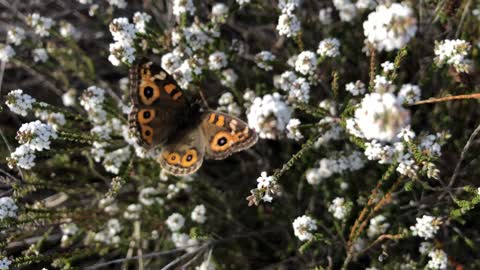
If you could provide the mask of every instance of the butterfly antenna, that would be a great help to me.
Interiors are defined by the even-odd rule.
[[[202,102],[203,102],[205,107],[209,110],[211,109],[208,104],[207,99],[206,101],[205,95],[202,89],[199,89],[200,99],[201,97]]]

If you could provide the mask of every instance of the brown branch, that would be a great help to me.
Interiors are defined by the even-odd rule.
[[[448,101],[453,100],[472,99],[480,99],[480,93],[476,93],[472,94],[468,94],[462,95],[450,96],[438,98],[431,98],[426,100],[422,100],[409,105],[419,105],[432,103],[436,103]]]

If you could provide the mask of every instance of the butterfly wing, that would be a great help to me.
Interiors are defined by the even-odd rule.
[[[160,154],[157,158],[158,163],[169,173],[178,176],[182,176],[194,173],[201,167],[205,153],[205,145],[203,136],[200,128],[193,129],[180,139],[174,144],[168,144],[164,146]]]
[[[129,124],[130,128],[137,136],[141,145],[146,148],[150,149],[156,146],[162,146],[168,142],[174,136],[176,131],[182,124],[182,119],[186,118],[184,115],[188,107],[188,102],[182,91],[175,81],[173,77],[160,67],[152,62],[143,62],[132,66],[129,77],[130,85],[130,94],[133,104],[133,108],[129,116]]]
[[[255,131],[249,128],[247,124],[241,120],[233,116],[223,113],[212,111],[206,113],[204,119],[201,124],[201,126],[206,145],[206,157],[213,159],[224,159],[232,154],[249,148],[257,142],[258,137]]]

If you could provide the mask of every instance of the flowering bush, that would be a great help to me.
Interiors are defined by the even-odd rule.
[[[478,163],[480,123],[479,97],[480,5],[478,1],[433,1],[353,0],[313,1],[289,0],[268,1],[252,0],[220,1],[177,0],[167,1],[84,0],[47,2],[2,0],[0,56],[1,124],[0,269],[387,269],[480,269],[478,253],[480,188]],[[221,161],[206,160],[198,173],[181,177],[170,175],[157,164],[154,152],[143,148],[128,126],[128,116],[132,108],[129,92],[128,68],[144,58],[157,63],[175,78],[187,97],[198,100],[202,107],[221,111],[241,118],[258,133],[259,142],[251,148]]]

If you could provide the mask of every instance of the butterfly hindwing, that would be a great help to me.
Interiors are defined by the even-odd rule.
[[[198,170],[203,162],[205,151],[205,145],[202,134],[200,129],[197,128],[187,133],[184,137],[174,144],[166,145],[163,148],[159,156],[158,154],[157,160],[164,170],[173,175],[182,176],[194,173]]]
[[[164,145],[175,132],[188,106],[188,104],[183,92],[177,84],[172,76],[165,71],[161,67],[150,62],[145,62],[133,65],[130,71],[130,93],[133,104],[133,108],[129,116],[129,122],[131,130],[138,134],[137,137],[142,145],[147,148],[151,148]]]
[[[233,116],[224,113],[213,111],[206,113],[204,119],[201,124],[206,146],[206,157],[213,159],[224,159],[232,154],[249,148],[256,143],[258,137],[255,131],[249,128],[247,124],[241,120]]]

